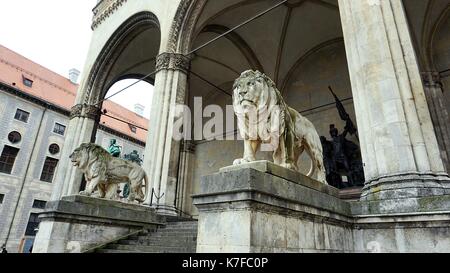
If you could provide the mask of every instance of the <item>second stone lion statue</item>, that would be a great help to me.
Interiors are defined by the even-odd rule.
[[[116,195],[118,184],[130,182],[130,193],[128,197],[128,201],[134,201],[143,202],[146,197],[148,180],[144,170],[138,164],[111,156],[104,148],[92,143],[85,143],[78,148],[69,156],[74,166],[80,169],[83,173],[87,182],[86,190],[79,194],[84,195],[91,196],[97,187],[100,198],[113,199]]]
[[[326,184],[326,176],[323,161],[322,147],[319,136],[313,124],[295,110],[287,106],[280,93],[271,79],[261,72],[249,70],[242,73],[240,77],[235,81],[233,88],[233,105],[238,121],[238,125],[241,135],[244,140],[244,154],[242,159],[238,159],[234,161],[234,165],[238,165],[256,160],[255,155],[262,143],[269,143],[272,148],[274,163],[283,167],[294,170],[298,170],[297,163],[300,155],[305,151],[307,152],[312,161],[312,166],[308,176],[315,177],[319,181]]]

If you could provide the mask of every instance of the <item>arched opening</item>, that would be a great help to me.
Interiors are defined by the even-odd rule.
[[[142,166],[145,156],[145,143],[147,138],[154,88],[153,84],[146,81],[141,81],[136,84],[136,79],[142,78],[142,76],[136,75],[130,75],[114,83],[107,91],[106,97],[118,94],[103,103],[102,112],[100,120],[99,129],[96,135],[96,143],[106,149],[110,149],[112,144],[118,148],[120,152],[114,156],[127,160],[131,160]],[[121,184],[119,191],[119,198],[127,198],[127,190],[124,190],[125,184]],[[120,91],[126,88],[125,92]]]
[[[450,26],[450,1],[446,0],[438,1],[425,0],[423,1],[404,1],[406,11],[421,70],[424,84],[424,89],[434,128],[439,145],[441,157],[448,171],[450,168],[450,94],[450,54],[448,50],[450,46],[450,36],[448,30]]]
[[[274,80],[288,105],[300,112],[314,124],[319,134],[331,140],[329,129],[332,123],[342,132],[346,123],[339,117],[334,98],[328,88],[330,85],[343,104],[355,125],[357,121],[354,110],[339,11],[337,1],[289,1],[283,5],[196,52],[192,62],[189,83],[189,102],[192,110],[194,106],[194,97],[202,97],[203,107],[213,104],[218,105],[226,112],[226,106],[232,105],[231,95],[233,82],[244,71],[250,69],[261,71]],[[191,32],[188,51],[196,48],[208,41],[274,5],[274,1],[246,1],[206,1],[196,9],[201,11],[192,21],[196,22]],[[243,145],[242,141],[209,140],[206,135],[203,140],[195,141],[195,154],[191,179],[192,193],[198,192],[200,177],[217,172],[220,168],[231,165],[234,159],[242,157]],[[359,190],[364,182],[364,177],[355,185],[349,185],[344,175],[342,187],[350,187],[357,186]],[[272,153],[261,152],[257,159],[272,159]],[[301,159],[302,172],[309,168],[309,159]],[[358,144],[358,137],[349,135],[348,140]],[[229,132],[225,130],[224,135],[235,134],[238,132]],[[195,208],[191,205],[190,210],[195,214]]]
[[[95,99],[96,103],[100,102],[101,112],[97,128],[105,129],[95,132],[95,142],[107,150],[116,147],[120,152],[115,156],[127,159],[132,155],[140,165],[144,159],[153,93],[154,75],[144,78],[156,69],[156,57],[159,53],[161,36],[158,19],[151,13],[144,12],[133,16],[118,29],[100,55],[91,77],[93,89],[96,93],[89,93],[88,101]],[[121,184],[121,196],[125,197],[123,188]]]
[[[112,36],[99,55],[91,71],[89,78],[85,102],[97,103],[106,97],[106,93],[113,84],[120,80],[128,78],[138,78],[143,75],[147,75],[154,71],[156,66],[156,57],[159,53],[161,37],[159,22],[154,14],[147,12],[143,12],[130,17]],[[149,78],[144,80],[150,83],[154,83],[154,76],[150,76]]]
[[[450,44],[450,34],[448,30],[450,29],[450,4],[444,12],[438,22],[436,31],[431,42],[432,44],[432,61],[435,68],[439,73],[442,85],[445,104],[444,107],[450,112],[450,50],[449,52]]]
[[[76,104],[72,109],[71,122],[68,129],[70,137],[63,150],[64,156],[69,156],[81,143],[94,142],[106,148],[108,140],[114,139],[122,139],[128,143],[124,151],[125,155],[130,150],[134,151],[133,147],[145,147],[148,120],[127,109],[110,100],[111,96],[107,92],[123,84],[122,80],[131,80],[135,82],[139,79],[143,79],[142,83],[133,86],[137,88],[143,84],[154,84],[154,76],[144,77],[154,71],[156,66],[155,61],[160,49],[161,37],[159,22],[155,15],[149,12],[141,12],[131,16],[120,25],[110,37],[98,54],[95,61],[86,75],[81,85]],[[61,167],[57,175],[60,182],[53,194],[52,198],[56,199],[64,195],[76,193],[85,188],[84,180],[80,172],[72,168]],[[144,101],[146,97],[139,94],[140,104],[150,105],[150,95],[148,101]],[[121,95],[133,98],[132,89],[127,88]],[[142,88],[150,91],[152,86],[147,86]]]

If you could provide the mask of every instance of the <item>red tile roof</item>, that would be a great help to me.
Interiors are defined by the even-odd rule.
[[[13,51],[1,45],[0,46],[0,81],[6,84],[14,87],[24,92],[65,109],[70,110],[74,104],[78,88],[78,84],[73,84],[70,80],[36,63]],[[100,123],[105,126],[141,141],[145,143],[146,139],[147,131],[137,127],[136,133],[132,132],[130,126],[126,123],[116,120],[115,118],[126,121],[139,127],[147,129],[149,120],[111,101],[105,101],[102,108],[107,110],[107,115],[113,116],[114,118],[102,116]],[[23,84],[23,77],[24,77],[34,82],[31,88]]]

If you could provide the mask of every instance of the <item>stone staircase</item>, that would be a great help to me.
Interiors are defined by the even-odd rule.
[[[132,235],[126,238],[113,243],[108,244],[100,249],[95,250],[95,253],[196,253],[197,235],[197,221],[177,221],[175,222],[168,222],[166,226],[157,229],[153,231],[141,231],[136,235]]]

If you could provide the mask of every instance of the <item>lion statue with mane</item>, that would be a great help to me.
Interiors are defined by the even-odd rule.
[[[87,182],[86,190],[81,192],[80,195],[84,195],[91,196],[97,187],[100,198],[112,199],[116,199],[117,193],[118,185],[122,183],[130,183],[130,193],[128,197],[128,201],[134,201],[143,202],[146,198],[148,178],[144,170],[136,163],[111,156],[107,151],[100,146],[92,143],[86,143],[79,146],[70,156],[73,165],[82,171]]]
[[[271,151],[273,151],[273,157],[274,163],[283,167],[293,170],[298,171],[298,160],[301,154],[306,151],[312,162],[311,170],[308,174],[309,177],[314,177],[319,181],[326,184],[325,172],[322,147],[319,136],[313,124],[299,113],[295,110],[287,106],[283,99],[281,94],[271,79],[261,72],[249,70],[242,73],[240,77],[236,80],[233,86],[233,107],[238,120],[238,125],[241,135],[244,140],[244,154],[242,159],[238,159],[234,161],[234,165],[238,165],[255,161],[255,154],[262,144],[269,145]]]

